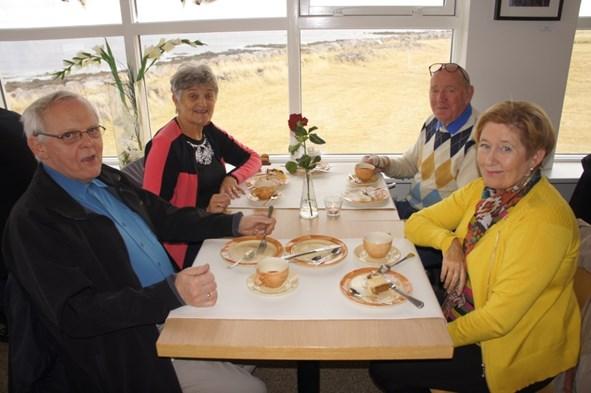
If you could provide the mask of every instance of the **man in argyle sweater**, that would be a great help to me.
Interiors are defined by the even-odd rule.
[[[479,175],[475,161],[475,143],[472,133],[477,117],[477,113],[470,104],[474,91],[468,73],[460,66],[454,63],[435,63],[428,68],[431,74],[430,89],[430,104],[433,114],[425,121],[416,144],[400,157],[393,158],[385,156],[365,156],[363,160],[371,163],[388,176],[398,178],[412,178],[410,191],[404,200],[395,202],[400,218],[405,219],[415,212],[441,200]],[[441,266],[441,253],[419,247],[418,250],[425,267]]]

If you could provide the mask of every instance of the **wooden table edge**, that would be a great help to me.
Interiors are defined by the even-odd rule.
[[[156,344],[158,356],[167,357],[209,359],[274,360],[376,360],[399,359],[447,359],[453,356],[453,345],[446,328],[446,321],[442,318],[423,318],[411,320],[339,320],[339,325],[346,328],[365,329],[369,332],[377,326],[393,321],[412,323],[417,326],[416,332],[432,342],[424,344],[413,342],[411,337],[408,344],[395,343],[383,344],[387,339],[372,343],[348,343],[346,339],[325,344],[331,340],[330,326],[335,320],[316,320],[312,321],[294,320],[241,320],[168,318]],[[274,345],[272,334],[257,336],[253,334],[246,345],[243,340],[236,344],[232,343],[231,333],[237,329],[244,331],[254,329],[263,322],[267,332],[288,332],[288,339],[282,339],[283,345]],[[206,338],[219,333],[220,337],[227,337],[229,340],[218,340],[219,344]],[[302,337],[291,337],[306,330]],[[317,341],[310,339],[317,330]],[[385,335],[383,330],[378,333]]]

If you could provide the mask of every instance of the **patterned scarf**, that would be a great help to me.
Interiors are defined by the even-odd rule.
[[[481,200],[477,203],[475,213],[468,225],[468,231],[463,243],[463,249],[465,257],[473,250],[477,243],[484,235],[488,229],[508,215],[509,209],[517,204],[531,189],[541,178],[541,174],[540,169],[536,169],[520,183],[499,193],[494,189],[487,187],[483,190]],[[448,294],[442,306],[443,312],[449,322],[474,310],[473,294],[469,277],[467,277],[466,284],[461,294],[453,292]]]

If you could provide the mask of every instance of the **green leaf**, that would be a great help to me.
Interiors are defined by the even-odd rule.
[[[287,163],[286,161],[285,168],[287,169],[289,173],[293,174],[297,172],[297,168],[298,166],[296,162],[292,161],[288,161]]]
[[[311,133],[319,128],[316,126],[312,126],[309,130],[308,132]]]
[[[321,137],[314,133],[315,134],[310,134],[309,137],[310,141],[315,144],[324,144],[326,143]]]
[[[296,152],[301,146],[301,143],[297,143],[297,144],[290,145],[288,149],[289,153],[292,154]]]
[[[298,159],[298,160],[300,167],[304,168],[305,169],[309,169],[310,167],[311,162],[311,158],[309,155],[305,154],[303,156]]]
[[[306,130],[302,127],[296,127],[295,131],[294,132],[296,137],[307,137],[308,134]]]
[[[313,159],[312,163],[313,161],[313,163],[317,163],[321,161],[321,157],[319,154],[318,156],[314,156]]]

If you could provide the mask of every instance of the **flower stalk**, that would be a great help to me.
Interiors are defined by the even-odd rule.
[[[311,172],[321,160],[320,154],[311,155],[307,142],[320,145],[326,142],[315,132],[318,128],[314,126],[307,128],[308,123],[308,119],[299,114],[291,114],[288,121],[288,125],[296,140],[296,143],[289,146],[289,151],[292,156],[299,150],[303,150],[302,155],[299,157],[289,161],[285,164],[286,169],[293,174],[300,168],[304,170],[306,194],[306,199],[309,212],[308,217],[314,217],[315,206],[312,206]]]
[[[205,45],[204,43],[198,40],[180,39],[173,39],[169,40],[161,39],[156,45],[145,48],[137,74],[131,66],[127,66],[125,74],[125,78],[121,78],[118,67],[118,63],[107,39],[105,38],[105,44],[97,46],[91,51],[81,51],[70,59],[63,60],[64,68],[50,75],[55,79],[59,79],[63,80],[76,68],[83,68],[92,65],[97,65],[104,63],[108,66],[113,80],[113,84],[117,90],[119,97],[124,108],[127,112],[131,114],[135,123],[132,138],[136,140],[137,147],[141,152],[144,148],[142,138],[139,117],[139,106],[137,100],[137,84],[145,79],[145,75],[154,64],[160,59],[162,55],[180,45],[188,45],[194,47]],[[137,148],[132,144],[126,144],[126,150]],[[123,156],[127,157],[124,151]]]

